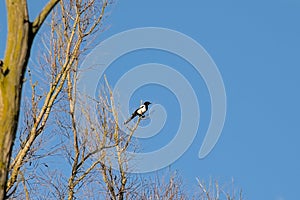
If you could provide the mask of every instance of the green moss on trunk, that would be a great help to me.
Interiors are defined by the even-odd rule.
[[[0,199],[4,199],[6,192],[6,185],[8,169],[13,143],[17,128],[20,105],[22,86],[22,81],[28,61],[32,39],[31,38],[30,25],[28,17],[26,0],[6,0],[7,14],[7,21],[8,27],[6,48],[5,55],[3,62],[2,70],[8,73],[0,75]]]

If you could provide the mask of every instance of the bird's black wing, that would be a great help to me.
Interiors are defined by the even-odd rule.
[[[124,122],[124,124],[126,124],[131,121],[134,117],[138,116],[142,116],[144,112],[142,112],[139,110],[146,108],[147,111],[147,107],[144,106],[146,105],[141,105],[139,108],[134,111],[129,119]]]

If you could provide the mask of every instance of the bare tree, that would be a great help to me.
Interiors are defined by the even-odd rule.
[[[5,53],[4,60],[0,62],[0,199],[4,198],[6,194],[6,184],[13,142],[14,142],[18,125],[18,121],[20,108],[21,95],[23,80],[30,54],[32,43],[35,36],[49,13],[59,0],[50,0],[33,22],[29,21],[29,14],[27,8],[27,4],[26,0],[6,0],[7,20],[8,27]]]
[[[180,181],[175,173],[165,180],[158,176],[153,180],[149,177],[146,178],[139,175],[130,173],[130,169],[127,164],[132,161],[126,152],[130,149],[135,149],[134,142],[132,138],[142,118],[139,118],[133,127],[127,127],[124,132],[118,125],[118,113],[110,86],[105,77],[105,85],[98,99],[91,99],[97,106],[97,116],[93,115],[92,107],[90,107],[91,103],[86,104],[87,100],[75,105],[79,106],[82,114],[81,123],[76,124],[77,128],[72,129],[74,140],[73,147],[67,155],[79,155],[71,158],[72,168],[72,173],[69,179],[68,188],[69,189],[68,200],[74,197],[76,186],[81,185],[86,188],[87,185],[99,185],[91,190],[90,198],[95,197],[102,199],[118,200],[131,199],[168,199],[172,200],[179,199],[187,199]]]
[[[51,22],[51,35],[46,47],[45,62],[41,67],[50,85],[48,91],[39,92],[41,90],[38,82],[34,82],[29,71],[29,77],[32,93],[28,105],[29,109],[25,114],[25,126],[19,138],[20,146],[16,150],[14,159],[10,166],[10,175],[7,187],[11,198],[18,197],[30,198],[31,194],[39,195],[36,188],[47,187],[48,197],[63,199],[73,199],[75,194],[86,182],[93,183],[92,174],[98,172],[102,175],[104,184],[107,189],[105,194],[122,200],[125,193],[129,191],[127,186],[128,182],[126,171],[127,162],[125,154],[137,125],[131,129],[129,135],[121,132],[116,122],[118,117],[115,109],[111,91],[107,82],[108,95],[104,96],[99,105],[100,124],[95,123],[97,116],[91,116],[87,105],[82,101],[80,110],[83,115],[83,123],[79,123],[75,113],[75,106],[78,102],[76,87],[78,72],[78,64],[81,56],[86,48],[87,41],[94,32],[99,29],[107,2],[87,1],[72,1],[68,3],[61,1],[58,8],[54,10]],[[57,119],[57,126],[66,132],[68,139],[72,137],[72,145],[63,142],[56,146],[55,150],[40,153],[40,146],[44,144],[43,135],[51,114],[60,104],[63,112]],[[58,171],[49,169],[42,170],[37,159],[52,155],[57,152],[64,154],[71,168],[71,173],[69,178],[61,174],[62,179],[54,182],[49,174],[53,175]],[[112,167],[109,163],[109,156],[105,150],[113,147],[116,151],[119,171],[112,171]],[[37,163],[29,173],[28,169],[33,163]],[[48,168],[48,164],[43,163],[42,167]],[[23,187],[18,187],[21,182]],[[67,116],[67,120],[61,121]],[[112,186],[115,190],[110,190]]]
[[[133,146],[132,136],[138,127],[141,119],[139,117],[136,123],[133,127],[127,129],[128,133],[126,133],[120,129],[118,122],[119,118],[112,91],[105,77],[107,92],[102,93],[102,97],[109,96],[109,98],[101,98],[100,106],[102,111],[103,111],[101,119],[103,126],[104,130],[111,130],[111,135],[110,140],[115,144],[114,148],[104,152],[100,170],[102,175],[102,178],[106,188],[106,197],[110,199],[117,200],[123,200],[127,196],[135,192],[136,188],[136,178],[132,175],[130,176],[128,172],[131,170],[128,167],[128,162],[130,162],[130,158],[128,157],[127,152],[128,148]],[[114,167],[118,169],[113,169],[113,165],[112,160],[113,156],[116,164],[117,163]],[[109,95],[104,95],[107,93]]]
[[[157,175],[152,178],[145,179],[145,178],[142,179],[142,183],[137,197],[139,197],[135,199],[150,200],[181,200],[188,199],[188,194],[184,189],[183,182],[178,174],[174,172],[167,171],[166,175]]]
[[[108,189],[108,195],[119,199],[123,199],[125,193],[129,191],[127,186],[128,182],[126,171],[127,162],[125,154],[137,125],[131,129],[129,135],[121,132],[116,122],[117,117],[110,88],[108,90],[109,101],[105,98],[101,100],[99,112],[101,119],[101,125],[95,124],[95,116],[91,116],[85,107],[81,109],[84,117],[85,124],[80,124],[76,118],[75,109],[77,98],[76,85],[78,73],[78,65],[80,57],[86,49],[87,41],[94,32],[98,30],[107,4],[106,0],[105,2],[92,1],[70,1],[70,4],[61,0],[59,6],[52,15],[50,39],[45,54],[45,64],[40,66],[46,76],[49,85],[49,89],[42,92],[37,81],[34,82],[31,76],[31,71],[28,71],[31,88],[32,92],[25,118],[25,126],[20,134],[19,142],[10,166],[10,174],[6,189],[11,198],[18,197],[19,199],[22,192],[18,186],[22,185],[24,198],[30,199],[30,194],[37,194],[36,187],[31,187],[34,185],[39,187],[44,186],[49,189],[49,197],[73,199],[76,192],[86,181],[91,182],[91,174],[95,173],[96,166],[98,171],[103,176],[104,184]],[[64,107],[65,115],[69,115],[70,121],[61,122],[61,116],[57,118],[58,126],[64,124],[60,128],[65,129],[68,135],[73,137],[73,144],[70,146],[63,142],[57,146],[56,150],[40,153],[41,147],[45,142],[42,136],[49,120],[50,116],[58,102],[62,102],[63,106],[68,105],[68,109]],[[62,176],[64,180],[60,180],[55,183],[49,180],[49,174],[55,174],[55,170],[40,170],[38,159],[52,155],[64,149],[64,151],[71,167],[71,173],[69,178]],[[113,147],[116,151],[119,171],[115,171],[113,176],[112,168],[109,157],[104,149]],[[28,170],[32,164],[34,168],[29,172]],[[118,181],[114,178],[119,175]],[[91,141],[97,141],[96,145]],[[48,164],[44,164],[44,166],[48,168]],[[110,183],[114,180],[114,186]],[[112,186],[115,190],[110,190]]]
[[[7,0],[8,20],[8,32],[7,47],[4,62],[0,62],[0,156],[0,179],[0,199],[6,198],[15,199],[58,199],[95,198],[119,200],[128,199],[187,199],[188,197],[177,174],[171,174],[166,180],[159,177],[152,178],[131,174],[129,167],[130,158],[127,154],[127,150],[134,148],[133,135],[141,119],[140,117],[135,125],[124,130],[119,127],[117,107],[110,86],[105,78],[102,92],[98,99],[82,96],[77,91],[77,81],[80,74],[79,64],[80,60],[100,29],[102,24],[103,17],[108,5],[108,1],[84,0],[73,0],[69,1],[50,0],[33,23],[29,19],[25,0]],[[37,68],[28,69],[28,81],[31,91],[30,97],[25,100],[24,125],[20,128],[10,165],[8,166],[11,155],[11,146],[15,138],[18,122],[22,85],[31,46],[34,37],[48,14],[59,1],[59,3],[52,13],[48,38],[44,41],[46,45],[42,54],[43,58]],[[214,199],[204,185],[199,183],[200,188],[206,195],[206,199]],[[38,80],[33,75],[38,71],[45,76]],[[228,194],[227,199],[233,199]],[[8,181],[7,175],[9,170]]]
[[[72,81],[76,79],[76,73],[71,73],[77,70],[79,59],[86,49],[87,39],[93,39],[93,35],[100,27],[108,1],[100,1],[88,0],[84,1],[78,0],[76,1],[60,1],[59,7],[55,9],[55,13],[52,15],[49,45],[46,47],[47,51],[45,55],[46,65],[41,67],[41,69],[48,72],[48,90],[39,95],[36,90],[37,86],[37,82],[31,82],[32,94],[31,100],[30,119],[27,124],[25,131],[21,140],[21,144],[16,153],[9,167],[10,172],[8,181],[6,185],[6,192],[15,190],[14,186],[18,185],[17,182],[21,167],[30,160],[30,155],[35,151],[34,146],[38,136],[42,134],[45,129],[48,120],[54,105],[58,101],[58,97],[65,88],[69,91],[66,92],[70,102],[70,112],[72,117],[74,114],[74,103],[72,100],[73,96],[69,93],[72,91]],[[50,1],[45,8],[48,12],[43,11],[32,25],[34,34],[50,10],[59,1]],[[8,7],[13,2],[8,1]],[[76,124],[73,118],[72,123]],[[0,126],[2,129],[7,126]],[[5,134],[7,131],[0,131]],[[26,5],[26,1],[21,2]],[[25,13],[27,17],[27,7]],[[4,59],[4,64],[8,63]],[[24,65],[24,71],[27,61]],[[76,128],[72,131],[76,132]],[[6,136],[5,139],[10,138]],[[4,117],[6,121],[8,119]],[[0,117],[1,124],[1,116]]]
[[[199,197],[196,199],[207,200],[218,200],[222,199],[227,200],[233,200],[238,199],[236,200],[241,200],[243,199],[242,190],[238,191],[238,194],[236,191],[234,187],[233,181],[232,180],[231,188],[229,189],[219,185],[218,181],[213,181],[211,180],[207,186],[204,181],[200,181],[197,177],[196,179],[200,190],[200,194],[196,195]]]

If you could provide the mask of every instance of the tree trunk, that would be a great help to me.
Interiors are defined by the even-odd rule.
[[[26,0],[6,0],[8,30],[7,34],[6,49],[3,65],[1,66],[0,73],[0,199],[4,199],[6,194],[6,183],[8,174],[8,170],[11,154],[17,128],[19,115],[21,94],[24,74],[25,72],[29,57],[33,36],[31,29],[31,24],[29,20]]]

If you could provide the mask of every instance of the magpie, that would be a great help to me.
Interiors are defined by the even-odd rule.
[[[145,117],[144,114],[148,109],[148,105],[151,104],[150,102],[146,101],[146,102],[133,112],[131,116],[128,120],[123,123],[126,124],[131,121],[131,120],[137,116],[141,117]]]

